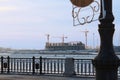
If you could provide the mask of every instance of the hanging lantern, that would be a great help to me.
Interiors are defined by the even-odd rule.
[[[2,64],[5,65],[2,67],[7,68],[8,66],[8,64],[6,62]]]
[[[78,7],[85,7],[92,3],[94,0],[70,0],[72,4]]]
[[[36,63],[35,66],[36,69],[39,69],[39,65],[40,67],[39,63]]]

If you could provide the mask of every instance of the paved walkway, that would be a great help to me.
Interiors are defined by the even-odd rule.
[[[6,75],[0,74],[0,80],[95,80],[95,78],[89,77],[90,78],[80,77],[68,77],[54,76],[42,76],[44,75],[40,76],[26,75]]]

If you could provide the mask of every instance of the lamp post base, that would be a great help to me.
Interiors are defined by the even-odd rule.
[[[108,25],[104,24],[106,25],[99,25],[99,31],[101,42],[101,44],[99,53],[92,62],[95,67],[96,71],[96,80],[117,80],[118,77],[117,74],[118,69],[117,71],[119,64],[120,64],[119,59],[115,54],[113,47],[112,41],[114,30],[114,25],[112,24]]]
[[[118,76],[117,71],[118,73],[118,68],[119,60],[113,61],[106,61],[102,60],[98,61],[99,60],[93,60],[93,65],[95,66],[96,70],[96,80],[118,80]]]

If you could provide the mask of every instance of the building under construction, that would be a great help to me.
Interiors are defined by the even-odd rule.
[[[75,42],[61,43],[49,43],[47,42],[45,46],[45,49],[48,50],[85,50],[85,44],[84,44],[81,42]]]

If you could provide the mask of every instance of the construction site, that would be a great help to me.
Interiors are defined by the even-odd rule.
[[[85,50],[85,45],[81,42],[69,42],[67,43],[46,43],[45,49],[48,50]]]
[[[45,46],[45,50],[85,50],[85,44],[84,44],[80,41],[66,42],[64,42],[64,39],[69,37],[64,36],[64,35],[60,37],[59,37],[58,36],[54,38],[60,38],[62,39],[62,42],[58,42],[54,43],[49,41],[50,37],[50,35],[48,34],[46,34],[47,38],[47,41]]]

